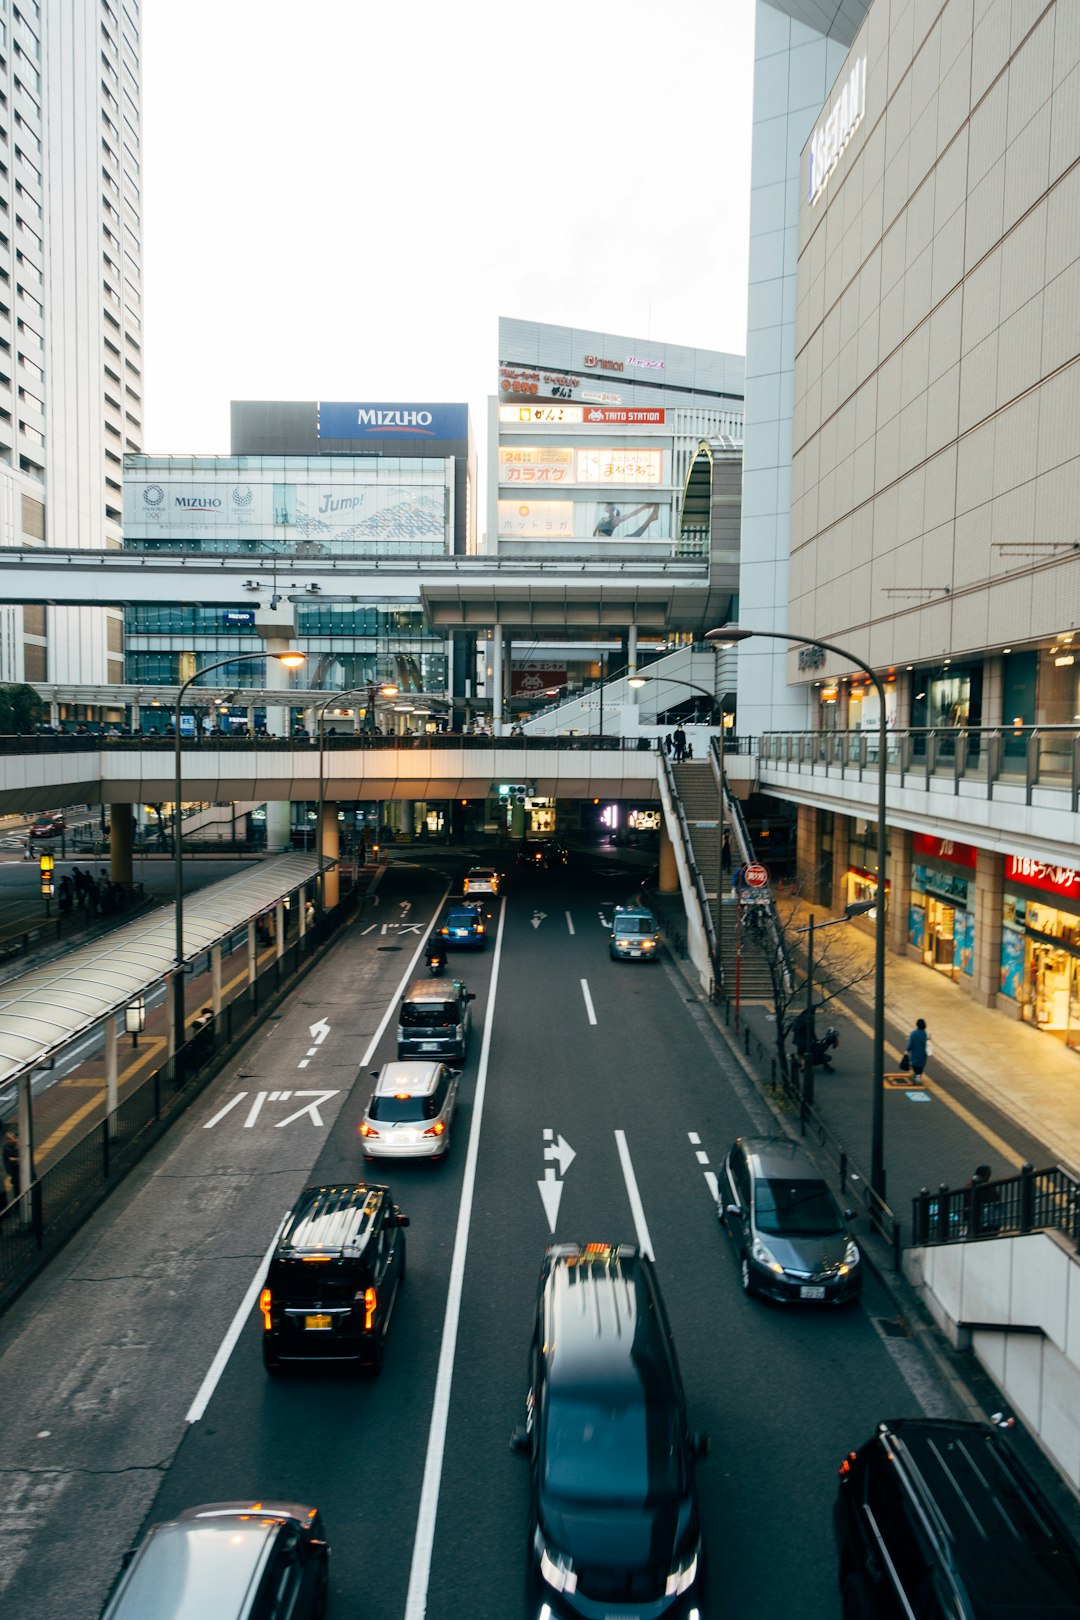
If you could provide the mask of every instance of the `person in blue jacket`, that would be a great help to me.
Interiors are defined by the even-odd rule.
[[[917,1077],[921,1077],[925,1068],[929,1052],[929,1037],[925,1019],[919,1018],[914,1029],[910,1033],[906,1049],[911,1065],[911,1072]]]

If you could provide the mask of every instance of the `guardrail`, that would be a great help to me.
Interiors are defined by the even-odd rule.
[[[942,1185],[935,1192],[924,1188],[913,1198],[912,1215],[913,1246],[923,1247],[1052,1229],[1059,1230],[1080,1249],[1080,1182],[1060,1167],[1037,1171],[1027,1163],[1016,1176],[955,1189]]]
[[[670,758],[661,751],[661,760],[670,797],[678,818],[685,857],[689,874],[699,906],[713,973],[713,983],[715,988],[720,965],[715,920],[708,902],[706,887],[697,865],[685,811],[678,793]]]
[[[493,736],[489,734],[436,733],[411,736],[350,733],[326,733],[321,744],[324,750],[462,749],[489,753],[498,750],[563,752],[599,750],[633,752],[657,751],[655,738],[575,735],[535,737]],[[94,734],[37,734],[29,736],[0,736],[0,755],[75,754],[109,750],[175,752],[175,736],[162,733],[143,733],[111,737]],[[290,752],[307,749],[315,753],[320,746],[314,736],[228,735],[183,736],[181,752],[248,752],[256,748],[262,751]]]

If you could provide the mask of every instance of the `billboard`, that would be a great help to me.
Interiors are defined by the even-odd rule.
[[[318,435],[320,439],[373,440],[429,439],[466,441],[468,436],[468,406],[463,404],[411,403],[355,403],[321,402],[318,408]]]
[[[539,660],[514,660],[511,671],[511,696],[536,697],[563,689],[567,684],[567,667],[565,663],[558,664]]]
[[[586,538],[623,540],[642,539],[670,539],[671,508],[668,500],[617,501],[601,500],[547,500],[525,501],[509,499],[498,501],[498,533],[501,538],[536,539],[540,540]]]
[[[268,527],[273,521],[272,491],[269,485],[240,479],[174,482],[163,477],[159,480],[126,479],[124,486],[124,527],[130,533],[181,530],[188,532],[209,528],[215,531],[224,526],[243,528]]]
[[[549,442],[541,446],[525,446],[514,443],[501,444],[498,451],[500,485],[544,485],[587,486],[591,485],[660,486],[663,481],[664,453],[662,449],[615,446],[596,446],[580,447]]]

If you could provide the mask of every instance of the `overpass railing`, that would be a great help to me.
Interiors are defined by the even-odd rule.
[[[575,735],[535,737],[492,736],[488,734],[437,733],[420,735],[379,735],[365,732],[324,734],[323,750],[464,750],[472,752],[521,751],[569,752],[598,750],[628,752],[656,750],[656,742],[653,738]],[[172,734],[146,732],[112,737],[96,734],[36,734],[25,736],[0,736],[0,755],[73,754],[110,750],[174,752],[176,739]],[[291,752],[304,749],[318,750],[318,740],[309,733],[284,737],[259,733],[253,734],[182,736],[182,750],[185,756],[193,751],[244,752],[256,747],[263,751]]]
[[[1080,1248],[1080,1183],[1060,1166],[1038,1171],[1026,1163],[1015,1176],[955,1189],[943,1185],[934,1191],[924,1188],[912,1200],[912,1244],[917,1247],[967,1241],[972,1239],[1020,1235],[1039,1230],[1057,1229]]]

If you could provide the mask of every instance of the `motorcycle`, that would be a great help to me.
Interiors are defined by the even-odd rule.
[[[446,953],[444,948],[440,946],[430,946],[426,953],[426,961],[429,974],[434,977],[441,976],[446,966]]]
[[[834,1072],[829,1053],[839,1046],[839,1033],[835,1026],[828,1026],[822,1035],[813,1037],[810,1053],[810,1059],[814,1068],[820,1068],[830,1072]],[[800,1064],[805,1064],[807,1055],[805,1035],[800,1039],[800,1031],[797,1026],[794,1032],[796,1053]]]

